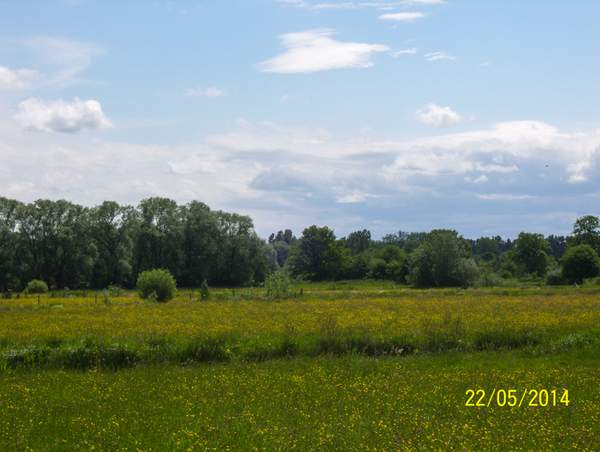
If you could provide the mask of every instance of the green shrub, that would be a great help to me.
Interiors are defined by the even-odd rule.
[[[117,285],[112,285],[112,284],[108,286],[106,290],[105,290],[111,298],[115,298],[122,297],[124,293],[124,289],[121,286]]]
[[[168,270],[162,269],[156,269],[142,272],[138,277],[136,288],[139,292],[140,297],[151,301],[166,302],[174,297],[176,293],[176,281]]]
[[[108,290],[104,290],[102,294],[102,301],[106,306],[110,306],[114,304],[113,301],[113,300]]]
[[[275,299],[279,299],[288,295],[291,287],[291,279],[289,274],[286,270],[282,270],[270,274],[266,279],[264,285],[266,289],[267,293],[266,294],[268,298]]]
[[[28,283],[26,287],[25,292],[29,294],[39,294],[48,292],[48,288],[47,284],[43,281],[34,279]]]
[[[546,274],[546,284],[549,285],[553,286],[557,286],[565,284],[565,282],[562,273],[560,269],[553,269]]]
[[[474,283],[475,287],[503,287],[505,284],[505,279],[498,274],[493,272],[481,272],[479,276]]]
[[[204,281],[201,287],[200,292],[200,296],[201,300],[205,301],[210,299],[211,295],[210,289],[206,281]]]

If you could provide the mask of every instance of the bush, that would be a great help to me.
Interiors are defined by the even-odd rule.
[[[264,284],[267,292],[267,297],[274,299],[279,299],[285,296],[289,293],[291,286],[291,279],[287,271],[281,270],[270,274],[266,279]]]
[[[564,281],[561,270],[559,269],[555,269],[550,271],[546,274],[546,283],[547,285],[556,286],[563,285]]]
[[[111,298],[115,298],[122,297],[124,293],[124,289],[121,286],[117,285],[109,285],[105,291]]]
[[[29,294],[39,294],[48,292],[48,288],[47,284],[43,281],[34,279],[28,283],[26,287],[25,292]]]
[[[136,287],[139,292],[141,298],[143,299],[161,302],[166,302],[174,297],[176,293],[176,281],[168,270],[162,269],[153,269],[155,270],[143,271],[138,277]]]
[[[204,281],[201,287],[200,292],[200,296],[201,300],[205,301],[210,299],[211,297],[211,292],[209,287],[206,281]]]
[[[476,280],[474,284],[477,287],[503,287],[505,284],[505,279],[501,277],[498,273],[482,271]]]

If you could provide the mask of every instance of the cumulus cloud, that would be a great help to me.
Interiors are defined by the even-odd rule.
[[[427,54],[426,53],[425,57],[427,61],[434,61],[447,59],[448,60],[456,60],[456,58],[457,57],[448,55],[443,52],[435,52]]]
[[[371,44],[337,41],[329,37],[336,32],[329,29],[321,29],[285,34],[280,36],[283,46],[289,49],[285,53],[256,65],[256,69],[262,72],[287,73],[310,73],[324,70],[344,68],[365,68],[374,65],[370,60],[371,53],[390,50],[387,45]]]
[[[570,173],[569,182],[574,183],[585,182],[587,179],[586,171],[592,167],[592,163],[589,161],[579,161],[575,163],[569,164],[567,168],[567,172]]]
[[[531,225],[541,225],[538,232],[555,233],[563,226],[569,231],[577,214],[589,213],[589,205],[597,201],[599,175],[600,133],[566,133],[539,121],[517,121],[501,123],[489,128],[407,141],[379,141],[356,132],[355,138],[342,139],[316,127],[289,127],[274,123],[244,120],[237,120],[227,132],[201,137],[197,142],[178,145],[133,144],[89,139],[84,135],[55,135],[50,144],[46,135],[17,133],[17,123],[0,120],[0,155],[0,190],[25,202],[41,197],[66,198],[90,206],[107,199],[136,204],[145,197],[164,196],[185,203],[195,198],[214,208],[251,215],[261,236],[265,237],[275,230],[290,228],[298,233],[310,224],[325,224],[335,229],[339,237],[364,226],[376,236],[398,230],[427,230],[438,227],[455,228],[470,238],[492,233],[513,238]],[[538,177],[542,168],[546,177]]]
[[[378,17],[380,18],[378,19],[404,21],[411,22],[417,19],[421,18],[425,16],[425,14],[420,12],[403,12],[401,13],[394,13],[384,14]]]
[[[18,90],[31,88],[31,82],[43,78],[43,74],[35,70],[27,69],[12,70],[7,67],[0,66],[0,89],[11,90]]]
[[[433,103],[427,105],[428,112],[417,110],[415,117],[421,123],[434,126],[435,127],[446,127],[451,125],[460,123],[464,119],[461,115],[454,111],[449,107],[441,107]]]
[[[230,93],[225,89],[218,89],[213,86],[204,90],[201,88],[196,89],[192,89],[188,88],[185,93],[186,96],[199,97],[215,97],[226,96]]]
[[[77,96],[72,103],[61,99],[47,102],[41,99],[33,98],[20,102],[14,117],[24,129],[44,132],[56,132],[73,133],[88,129],[101,129],[111,127],[112,123],[103,112],[100,103],[94,100],[81,101]]]

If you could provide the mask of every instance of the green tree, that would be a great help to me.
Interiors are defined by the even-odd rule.
[[[16,289],[20,284],[18,279],[20,274],[18,263],[17,254],[19,236],[18,231],[18,223],[17,212],[24,205],[16,200],[0,197],[0,289],[4,290],[11,289]]]
[[[445,286],[467,286],[472,284],[477,275],[477,266],[471,256],[471,248],[469,243],[454,230],[432,230],[425,240],[409,257],[409,274],[407,278],[408,282],[418,287]]]
[[[206,204],[198,201],[192,201],[181,209],[183,226],[181,246],[183,258],[182,267],[178,272],[178,279],[182,285],[188,287],[199,286],[205,281],[210,281],[212,285],[215,281],[216,271],[214,263],[218,261],[218,251],[219,225],[217,213],[212,211]]]
[[[489,255],[488,252],[492,255],[498,255],[498,242],[492,238],[485,237],[481,237],[475,242],[474,251],[475,254],[482,257],[482,260],[491,260],[483,258],[483,256]]]
[[[154,197],[142,200],[138,206],[139,224],[135,241],[134,273],[139,273],[144,270],[155,268],[166,268],[176,275],[180,267],[182,258],[183,218],[183,213],[176,202],[167,198]]]
[[[369,230],[365,229],[361,231],[353,232],[348,235],[345,240],[345,247],[349,249],[351,256],[355,256],[360,253],[370,248],[371,244],[371,234]]]
[[[581,283],[584,278],[590,278],[598,276],[600,272],[600,260],[595,250],[587,244],[583,244],[578,246],[570,247],[562,259],[562,276],[567,282]]]
[[[64,200],[53,201],[49,200],[38,200],[33,203],[21,206],[16,213],[19,226],[19,257],[22,268],[22,278],[26,281],[33,279],[39,279],[59,288],[67,286],[78,287],[89,281],[95,250],[88,236],[88,210],[82,207]]]
[[[600,252],[600,219],[593,215],[586,215],[578,218],[575,222],[573,228],[573,236],[568,238],[568,246],[575,246],[583,244],[589,245],[591,247],[598,253]]]
[[[291,247],[288,259],[286,263],[294,276],[301,276],[313,281],[326,280],[333,280],[346,274],[351,265],[351,259],[348,250],[344,247],[342,242],[336,240],[334,232],[326,226],[320,228],[314,225],[305,229],[302,236],[295,245]]]
[[[221,284],[228,285],[241,285],[253,282],[261,282],[269,272],[269,253],[270,247],[255,234],[253,223],[251,217],[232,213],[216,211],[218,228],[217,243],[218,254],[217,260],[212,264],[216,264],[215,271],[216,280]]]
[[[132,218],[135,214],[131,206],[121,206],[113,201],[104,201],[101,205],[91,208],[89,212],[89,235],[93,242],[97,251],[97,256],[94,263],[91,283],[93,287],[105,287],[111,284],[118,285],[126,285],[131,279],[131,264],[133,243],[132,239],[133,231]]]
[[[549,256],[545,251],[550,250],[550,244],[545,239],[543,235],[538,233],[529,233],[521,232],[515,241],[513,249],[507,253],[507,258],[516,264],[521,265],[525,272],[531,274],[535,273],[539,276],[543,276],[547,273],[548,268],[555,264],[554,259]]]

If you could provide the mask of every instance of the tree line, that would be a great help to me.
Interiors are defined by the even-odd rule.
[[[242,285],[264,280],[266,275],[277,268],[275,250],[255,234],[252,219],[247,216],[212,210],[204,203],[196,201],[181,206],[171,199],[155,197],[142,200],[136,208],[107,200],[100,205],[89,208],[63,200],[40,200],[27,204],[12,199],[0,198],[0,289],[5,290],[21,290],[33,279],[45,281],[51,288],[104,288],[111,284],[134,288],[138,275],[143,271],[158,268],[168,269],[182,287],[198,287],[206,280],[215,285]]]
[[[175,278],[179,287],[199,287],[205,282],[214,286],[236,286],[261,283],[273,272],[283,268],[293,276],[313,281],[368,278],[395,281],[416,286],[466,286],[483,279],[485,285],[500,285],[503,280],[528,276],[546,277],[549,283],[581,282],[582,278],[597,276],[600,266],[600,220],[589,214],[576,220],[572,235],[566,237],[523,232],[513,241],[497,236],[468,240],[453,230],[435,230],[428,232],[399,232],[385,235],[379,240],[372,239],[370,230],[360,230],[338,239],[331,228],[314,226],[306,227],[299,239],[288,229],[274,233],[265,241],[256,235],[251,217],[211,209],[205,204],[196,200],[182,206],[167,198],[153,197],[142,200],[136,207],[108,201],[90,208],[62,200],[40,200],[27,204],[0,196],[0,290],[22,290],[30,280],[40,280],[55,288],[104,288],[111,285],[133,288],[141,271],[161,268],[168,270]]]
[[[395,281],[419,287],[487,285],[502,285],[520,278],[546,279],[548,284],[580,283],[586,278],[598,276],[600,269],[600,219],[592,215],[585,215],[575,222],[572,235],[568,237],[521,232],[514,241],[497,236],[480,238],[476,240],[466,239],[453,230],[433,230],[429,232],[399,232],[383,236],[381,240],[372,240],[370,230],[355,231],[344,238],[337,239],[333,231],[327,227],[312,226],[304,230],[301,238],[297,239],[289,230],[273,235],[269,238],[277,253],[278,260],[295,276],[314,281],[344,279],[361,279],[368,278]]]

